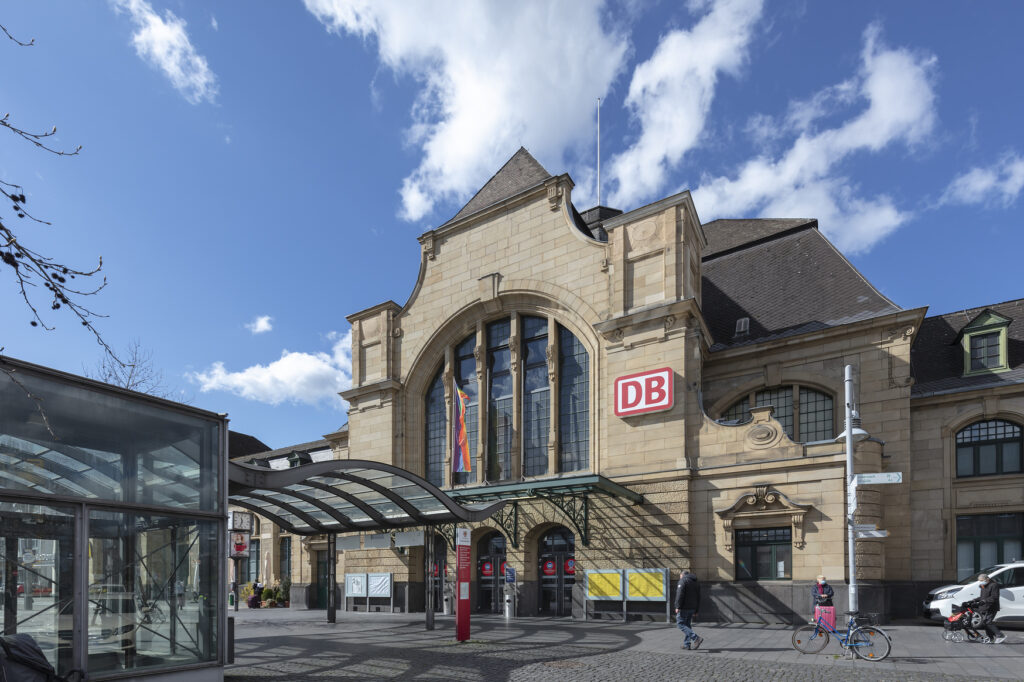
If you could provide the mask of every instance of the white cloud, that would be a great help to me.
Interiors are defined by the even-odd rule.
[[[132,41],[139,57],[164,73],[178,91],[193,105],[205,100],[212,103],[217,93],[216,77],[209,68],[206,59],[196,52],[185,29],[186,22],[167,9],[162,19],[146,0],[110,0],[114,10],[127,12],[136,26]]]
[[[278,359],[265,365],[257,364],[239,371],[228,371],[222,361],[214,362],[207,370],[187,375],[190,380],[198,384],[201,392],[225,391],[247,399],[274,405],[286,402],[311,405],[328,404],[340,410],[347,409],[347,405],[337,394],[351,386],[351,331],[342,335],[333,331],[327,338],[332,342],[331,353],[321,352],[309,353],[284,350]]]
[[[1024,188],[1024,159],[1015,152],[1007,152],[998,162],[987,168],[975,167],[957,177],[950,183],[941,199],[939,204],[975,204],[998,205],[1008,207],[1014,203]]]
[[[609,164],[609,176],[615,187],[611,195],[611,205],[630,207],[662,190],[669,172],[679,164],[684,154],[699,143],[714,97],[716,84],[721,73],[736,75],[746,59],[754,25],[761,15],[762,0],[720,0],[690,29],[674,30],[663,36],[650,59],[638,65],[634,71],[625,104],[640,127],[639,137],[628,149],[612,158]]]
[[[215,16],[211,14],[210,21],[211,27],[214,31],[218,31],[219,29],[219,25],[217,20]]]
[[[245,324],[245,328],[249,330],[253,334],[259,334],[271,331],[273,328],[271,316],[266,315],[257,317],[251,322]]]
[[[932,74],[935,58],[904,49],[884,47],[880,41],[880,27],[874,23],[865,30],[861,70],[854,79],[824,90],[808,100],[792,105],[784,120],[776,123],[780,135],[797,137],[781,155],[762,154],[743,163],[734,177],[704,177],[694,197],[703,219],[757,215],[777,217],[818,217],[822,230],[843,250],[850,253],[865,251],[910,218],[910,214],[897,208],[891,198],[884,194],[866,198],[857,197],[857,186],[841,174],[838,165],[855,153],[878,152],[894,144],[914,146],[925,142],[934,129],[936,117]],[[817,130],[819,118],[841,106],[863,101],[867,107],[836,127]],[[761,119],[748,128],[759,131],[772,128]]]
[[[559,163],[565,151],[593,145],[596,97],[605,97],[615,77],[624,66],[629,44],[626,37],[616,32],[617,22],[607,21],[602,3],[553,3],[542,0],[523,2],[461,3],[445,11],[427,2],[384,3],[367,0],[305,0],[306,7],[332,32],[375,40],[380,62],[397,74],[412,77],[420,86],[406,134],[408,144],[420,149],[421,163],[401,184],[402,217],[413,222],[424,217],[441,201],[467,199],[522,144],[539,158]]]

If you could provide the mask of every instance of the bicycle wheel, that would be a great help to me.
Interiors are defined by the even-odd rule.
[[[954,631],[950,630],[944,630],[942,634],[943,639],[947,641],[955,641]]]
[[[807,625],[799,628],[792,634],[792,645],[798,651],[804,654],[814,654],[820,652],[828,643],[830,638],[828,631],[819,625]]]
[[[849,645],[858,657],[864,660],[875,662],[885,659],[891,653],[891,641],[884,631],[872,626],[865,626],[856,629],[850,634]]]

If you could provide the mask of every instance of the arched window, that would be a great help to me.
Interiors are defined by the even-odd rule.
[[[475,340],[475,335],[469,337],[456,347],[455,354],[455,381],[468,398],[465,416],[468,449],[470,453],[476,453],[477,449],[479,397],[478,385],[476,371],[476,361],[474,356]],[[453,474],[454,483],[461,484],[472,482],[476,480],[476,456],[470,456],[471,468],[469,472]]]
[[[559,325],[559,438],[560,444],[559,465],[561,471],[572,471],[586,469],[588,465],[589,443],[589,356],[582,344],[570,331]]]
[[[444,466],[446,443],[446,424],[444,386],[442,375],[443,370],[439,370],[431,383],[426,396],[426,427],[425,440],[426,444],[425,471],[425,480],[439,487],[444,484]]]
[[[809,442],[833,439],[834,433],[833,398],[829,395],[808,387],[794,384],[761,389],[750,393],[736,402],[723,412],[719,421],[734,421],[738,423],[744,423],[750,420],[750,408],[755,407],[774,406],[773,416],[783,427],[790,439],[799,442]]]
[[[426,479],[434,483],[447,479],[454,485],[483,481],[493,482],[589,468],[589,354],[581,342],[566,328],[547,317],[523,314],[497,319],[481,325],[447,353],[454,363],[454,381],[468,397],[466,413],[467,440],[474,470],[445,477],[444,462],[448,460],[446,428],[453,416],[446,414],[443,366],[426,392],[426,430],[425,461]],[[477,472],[477,456],[483,451],[483,478]],[[557,433],[558,451],[551,448],[552,433]]]
[[[996,419],[976,422],[959,431],[956,435],[956,467],[957,477],[964,477],[1019,473],[1024,469],[1022,459],[1022,429],[1020,425],[1008,421]]]

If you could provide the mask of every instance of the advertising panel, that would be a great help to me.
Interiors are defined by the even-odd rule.
[[[667,569],[626,569],[626,598],[630,601],[667,601]]]
[[[229,531],[229,558],[236,559],[249,558],[250,536],[249,532]]]
[[[585,571],[586,581],[586,599],[591,600],[623,600],[622,577],[622,571],[618,569],[594,569]]]
[[[345,597],[367,597],[367,573],[356,573],[354,574],[346,574],[345,579]]]
[[[368,597],[391,597],[391,590],[392,582],[390,573],[371,573],[367,575]]]

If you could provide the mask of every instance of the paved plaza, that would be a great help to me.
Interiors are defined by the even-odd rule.
[[[236,663],[226,668],[226,679],[232,682],[308,680],[448,680],[464,682],[594,681],[671,680],[953,680],[1024,679],[1024,632],[1007,630],[1008,640],[1000,645],[944,642],[941,627],[917,622],[898,623],[884,627],[893,637],[893,653],[887,660],[876,663],[844,659],[834,640],[820,655],[803,655],[792,649],[790,626],[719,625],[696,623],[694,628],[706,639],[700,651],[680,650],[681,633],[666,623],[583,622],[561,619],[519,619],[509,622],[499,616],[473,616],[471,641],[459,644],[454,641],[454,619],[438,615],[435,631],[425,631],[423,615],[338,613],[337,624],[327,624],[325,611],[280,610],[242,610],[228,613],[236,618]]]

